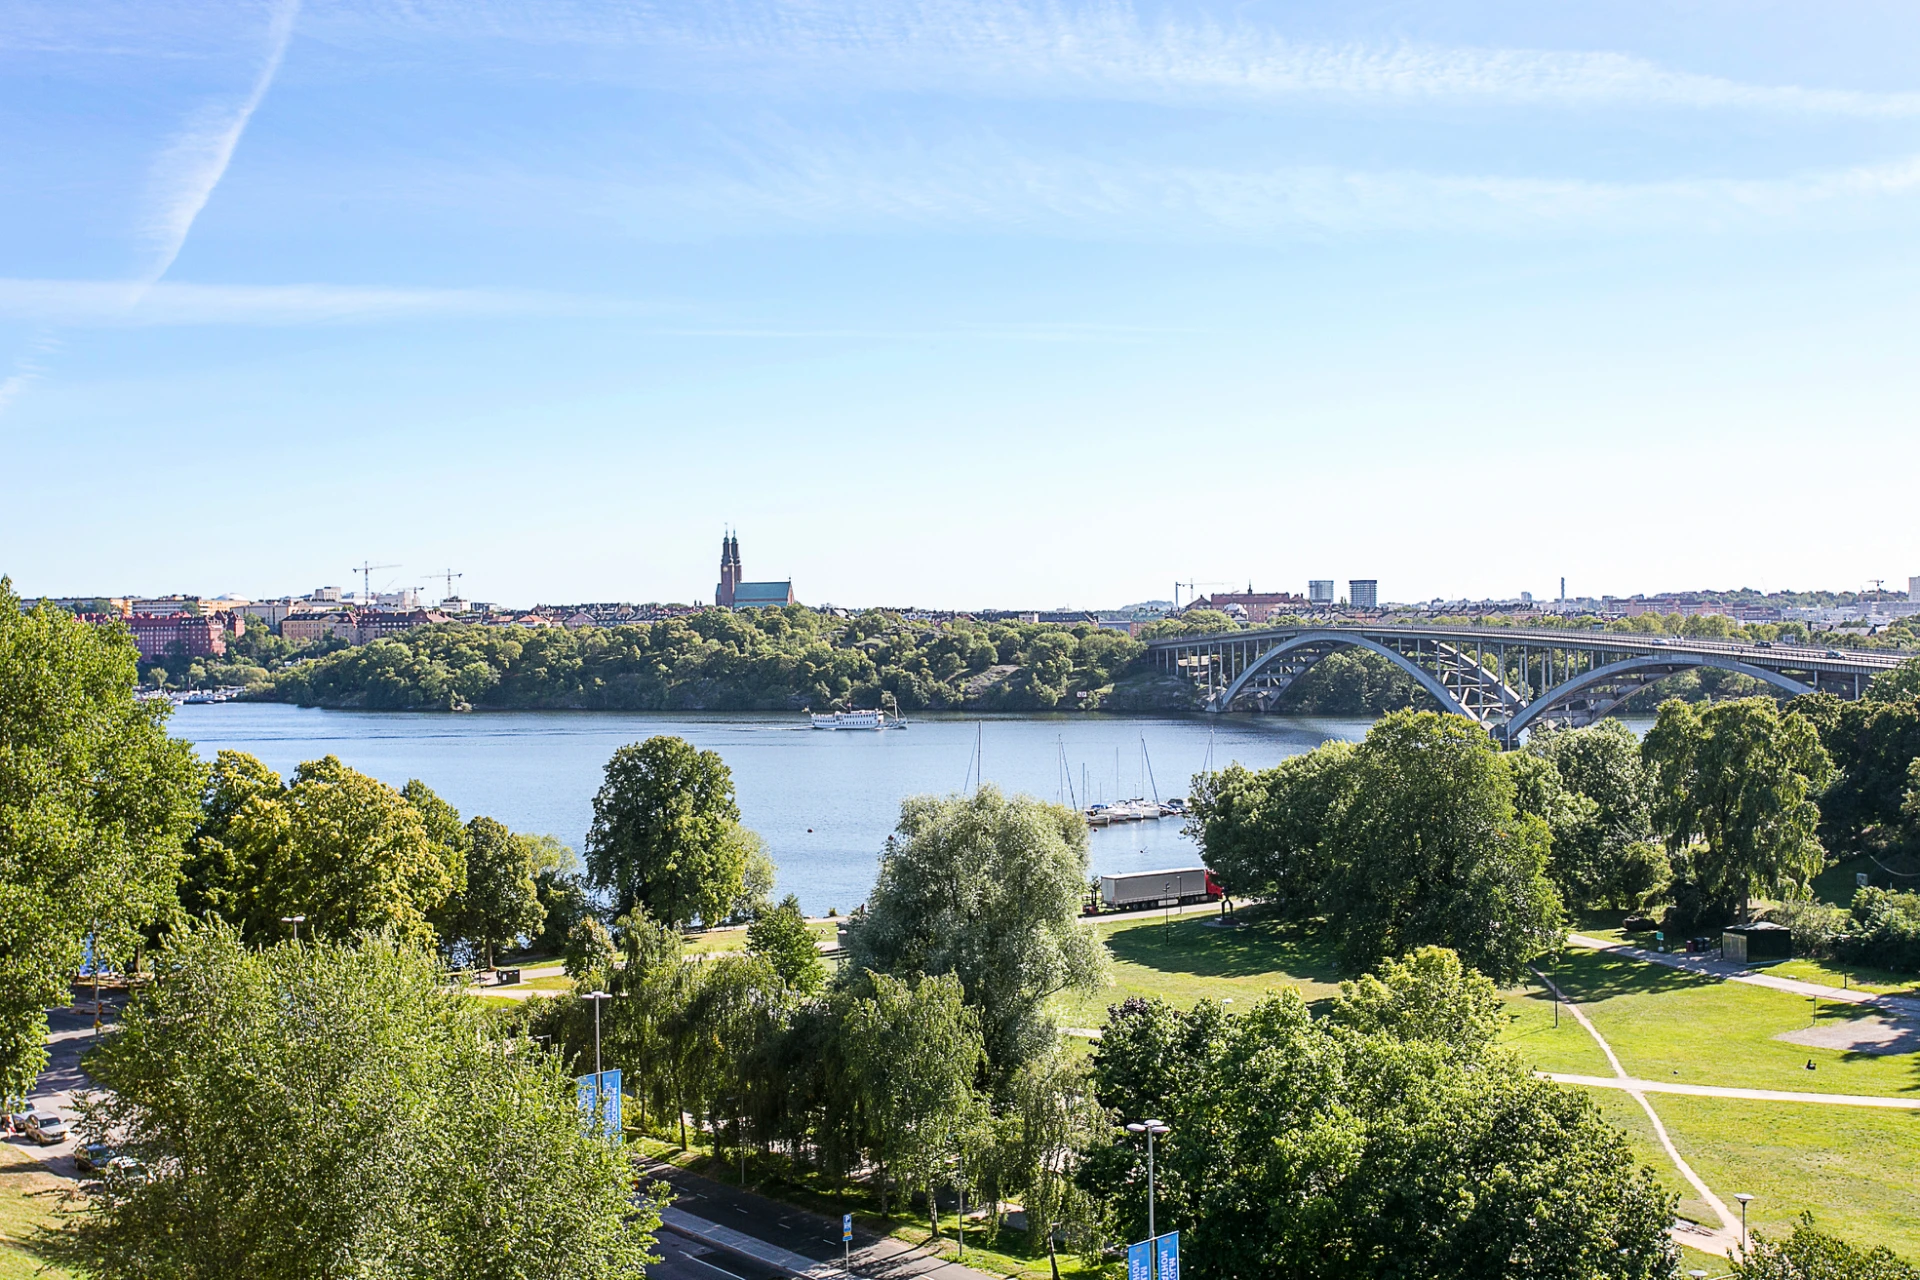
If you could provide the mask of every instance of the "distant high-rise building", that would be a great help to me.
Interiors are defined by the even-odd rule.
[[[1334,603],[1335,581],[1317,579],[1309,581],[1309,603],[1318,606],[1330,606]]]
[[[1378,608],[1378,599],[1377,580],[1349,580],[1349,603],[1352,608],[1372,610]]]
[[[1909,601],[1913,603],[1920,603],[1920,576],[1909,576]]]

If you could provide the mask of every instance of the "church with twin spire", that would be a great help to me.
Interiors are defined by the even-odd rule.
[[[715,603],[719,608],[778,607],[797,603],[790,579],[785,581],[747,582],[742,580],[742,568],[737,534],[729,532],[723,536],[719,583],[716,587]]]

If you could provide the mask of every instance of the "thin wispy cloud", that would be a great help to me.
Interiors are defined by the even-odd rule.
[[[1102,163],[1077,156],[977,144],[938,152],[814,146],[759,156],[738,172],[684,183],[631,187],[603,196],[601,206],[640,233],[662,229],[693,236],[795,230],[870,231],[925,229],[1198,241],[1271,238],[1302,233],[1343,235],[1401,231],[1505,235],[1621,234],[1856,225],[1880,217],[1909,218],[1920,187],[1920,158],[1766,179],[1692,179],[1634,182],[1563,178],[1457,175],[1299,165],[1244,169]]]
[[[348,0],[310,0],[314,24],[345,38],[410,36],[674,52],[674,65],[646,67],[648,75],[729,71],[747,62],[774,88],[784,80],[833,89],[956,90],[1032,96],[1271,101],[1299,98],[1416,103],[1448,100],[1572,107],[1732,109],[1878,118],[1920,118],[1920,94],[1757,83],[1666,67],[1622,52],[1292,40],[1269,26],[1143,12],[1134,5],[1101,0],[1075,5],[1011,0],[817,3],[812,0],[720,0],[696,6],[551,0],[412,0],[404,5]]]
[[[167,273],[182,250],[193,225],[225,173],[245,129],[265,97],[285,57],[300,7],[300,0],[278,0],[271,11],[265,53],[246,95],[236,103],[212,103],[199,109],[154,160],[149,185],[151,217],[142,234],[152,253],[149,263],[137,279],[133,300]]]
[[[116,281],[0,279],[0,317],[72,327],[103,326],[279,325],[354,323],[387,323],[429,319],[619,318],[649,313],[647,306],[622,300],[546,292],[509,290],[389,288],[302,284],[265,286],[157,282],[129,305],[125,283]]]

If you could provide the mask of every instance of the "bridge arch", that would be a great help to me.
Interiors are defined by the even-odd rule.
[[[1302,633],[1275,646],[1259,656],[1217,697],[1218,709],[1227,710],[1246,685],[1275,659],[1309,648],[1325,646],[1342,646],[1363,649],[1384,657],[1417,681],[1447,712],[1476,719],[1442,682],[1404,655],[1386,646],[1349,631],[1317,630]],[[1329,655],[1323,652],[1313,658],[1316,662]]]
[[[1509,743],[1514,743],[1535,721],[1574,698],[1597,691],[1604,697],[1621,678],[1636,676],[1651,676],[1610,700],[1596,719],[1611,713],[1635,693],[1676,674],[1705,667],[1728,671],[1761,680],[1795,696],[1812,692],[1814,688],[1789,676],[1721,654],[1680,654],[1635,656],[1585,672],[1547,690],[1508,721],[1501,733]]]

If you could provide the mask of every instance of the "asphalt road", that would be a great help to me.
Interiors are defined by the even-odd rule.
[[[49,1062],[30,1095],[31,1110],[41,1114],[52,1112],[72,1122],[77,1118],[72,1096],[91,1087],[91,1082],[80,1067],[83,1054],[94,1044],[94,1011],[91,989],[76,986],[74,1006],[49,1010]],[[41,1160],[52,1174],[73,1178],[81,1176],[72,1159],[77,1142],[70,1129],[70,1137],[62,1143],[44,1146],[18,1135],[6,1139]],[[111,993],[103,999],[103,1024],[109,1024],[118,1016],[119,1000]]]
[[[670,1165],[648,1161],[643,1167],[646,1178],[665,1181],[675,1190],[674,1208],[836,1271],[844,1267],[839,1221],[685,1172]],[[940,1280],[994,1280],[998,1278],[857,1227],[849,1264],[852,1275],[877,1280],[917,1280],[922,1276]],[[704,1280],[724,1280],[714,1272],[722,1268],[744,1280],[781,1280],[800,1269],[777,1269],[744,1253],[696,1239],[669,1226],[659,1234],[664,1246],[671,1241],[678,1253],[655,1267],[652,1274],[687,1280],[698,1272]]]

